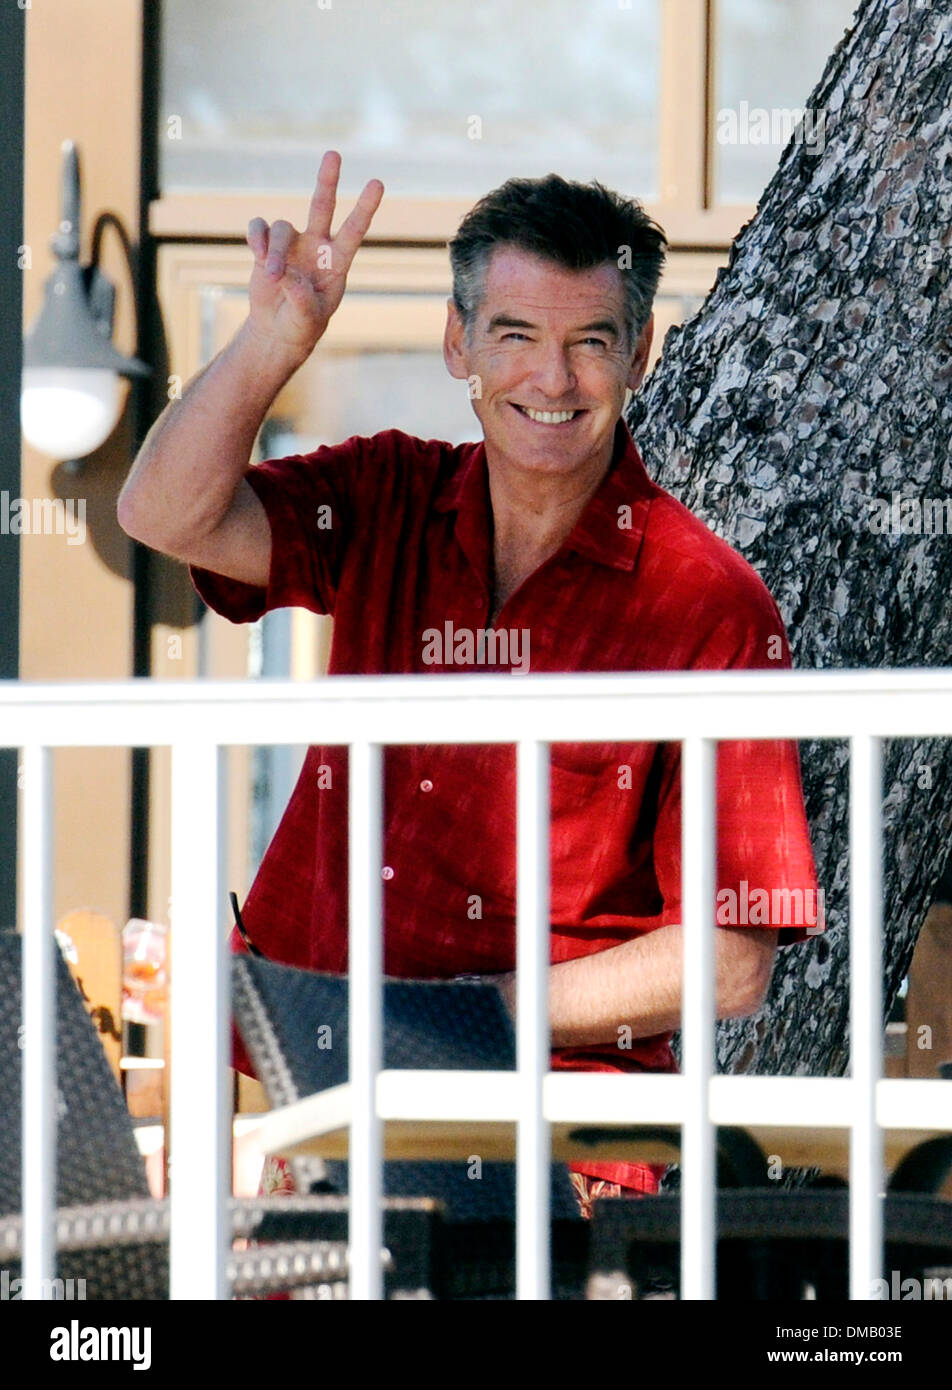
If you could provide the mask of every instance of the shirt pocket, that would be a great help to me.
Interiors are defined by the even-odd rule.
[[[571,746],[553,746],[550,769],[550,824],[551,916],[556,923],[575,923],[599,886],[603,861],[613,856],[613,840],[620,834],[621,797],[616,790],[617,759],[576,753]]]

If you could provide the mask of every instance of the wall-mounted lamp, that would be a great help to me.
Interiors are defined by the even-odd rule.
[[[128,260],[129,248],[122,227],[110,213],[99,216],[94,233],[91,264],[79,264],[80,182],[78,155],[73,142],[63,144],[62,215],[59,230],[50,243],[59,263],[46,282],[43,308],[25,339],[21,402],[21,428],[28,443],[56,460],[77,460],[95,451],[110,435],[118,422],[125,401],[119,378],[149,375],[151,369],[137,358],[123,356],[111,343],[116,289],[97,267],[102,229],[111,222],[121,235]]]

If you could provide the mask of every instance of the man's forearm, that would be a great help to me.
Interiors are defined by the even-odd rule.
[[[683,969],[681,925],[672,923],[613,948],[550,967],[549,1000],[552,1047],[559,1048],[617,1044],[623,1039],[654,1036],[680,1027]],[[756,1010],[768,984],[778,934],[774,931],[718,928],[715,935],[717,1017],[742,1016]],[[508,976],[502,988],[513,1014],[515,1003],[515,976]]]
[[[181,399],[171,401],[150,430],[120,495],[118,513],[125,531],[157,549],[187,552],[190,542],[213,531],[229,509],[249,463],[255,438],[274,400],[299,364],[257,339],[246,322],[228,345],[190,382]]]

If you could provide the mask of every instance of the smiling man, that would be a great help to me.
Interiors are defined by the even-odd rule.
[[[335,615],[331,673],[524,670],[536,672],[702,670],[790,666],[786,634],[772,597],[747,563],[649,478],[620,414],[644,375],[652,337],[651,307],[664,258],[664,236],[638,205],[602,188],[559,179],[511,180],[473,207],[449,247],[454,278],[443,349],[448,370],[468,386],[485,440],[457,446],[390,431],[249,468],[254,438],[278,392],[314,349],[344,293],[346,274],[384,190],[372,181],[335,237],[330,236],[340,158],[325,154],[304,232],[255,220],[247,235],[254,257],[248,318],[232,342],[166,410],[149,434],[119,501],[120,522],[131,535],[190,564],[197,589],[212,607],[237,623],[289,604]],[[677,745],[572,743],[552,747],[550,1012],[555,1069],[675,1071],[670,1039],[681,1010],[680,753]],[[511,1005],[515,956],[515,756],[511,746],[389,748],[385,760],[385,971],[402,977],[494,976]],[[313,748],[243,910],[251,938],[271,958],[326,971],[347,969],[347,760],[339,748]],[[795,743],[723,745],[718,760],[718,886],[738,896],[741,884],[800,902],[816,886]],[[717,927],[717,1008],[720,1018],[752,1013],[763,999],[777,946],[805,938],[813,923],[759,919]],[[656,1190],[658,1169],[647,1164],[576,1164],[572,1176],[584,1213],[598,1194]]]

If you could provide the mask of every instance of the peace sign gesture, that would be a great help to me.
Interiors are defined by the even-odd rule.
[[[331,232],[341,161],[337,151],[327,151],[323,157],[304,232],[299,232],[288,222],[279,219],[270,226],[260,217],[250,221],[246,239],[256,258],[249,286],[250,311],[248,327],[270,349],[301,363],[306,359],[327,328],[329,320],[341,302],[350,265],[385,191],[380,180],[371,180],[365,186],[355,206],[333,238]]]

